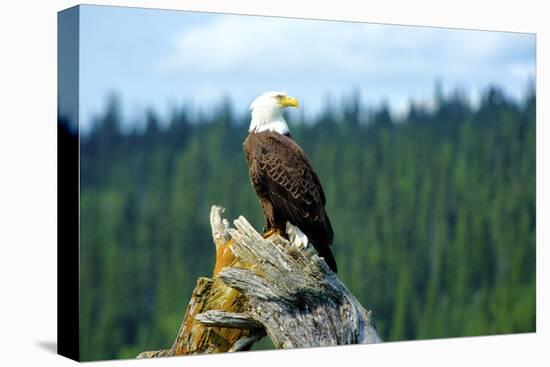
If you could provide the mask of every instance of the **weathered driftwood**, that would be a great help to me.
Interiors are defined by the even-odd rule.
[[[217,256],[213,279],[206,279],[212,284],[210,290],[203,290],[200,278],[172,350],[141,353],[141,357],[147,357],[243,350],[248,348],[266,333],[277,348],[291,348],[354,344],[376,343],[381,341],[376,332],[371,313],[363,308],[357,300],[317,254],[310,244],[305,249],[296,247],[277,234],[265,239],[242,217],[234,221],[235,228],[229,228],[228,222],[221,218],[222,208],[213,205],[210,218]],[[229,333],[220,347],[220,339],[211,334]],[[219,302],[219,298],[227,300],[228,294],[232,302]]]
[[[246,350],[250,348],[254,342],[265,336],[264,328],[258,328],[256,323],[253,327],[226,327],[220,328],[200,322],[195,318],[198,314],[214,310],[224,310],[228,312],[239,313],[245,310],[247,303],[246,298],[239,292],[225,285],[223,281],[218,276],[219,271],[226,266],[244,266],[234,255],[230,248],[233,242],[227,231],[228,222],[221,219],[221,209],[212,210],[210,219],[213,239],[216,249],[216,261],[212,278],[201,277],[197,280],[197,284],[193,292],[182,322],[173,345],[170,349],[142,352],[136,358],[146,358],[183,355],[213,353]]]

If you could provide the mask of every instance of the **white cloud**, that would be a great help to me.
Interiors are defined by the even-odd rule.
[[[200,24],[185,30],[175,36],[173,53],[162,64],[168,71],[219,72],[229,72],[235,70],[291,72],[315,70],[325,66],[333,70],[370,72],[418,68],[420,63],[432,60],[428,65],[444,70],[468,62],[483,62],[507,52],[509,48],[528,48],[532,46],[523,34],[443,29],[439,28],[395,26],[360,23],[319,21],[260,17],[231,16],[227,15],[212,23]],[[442,66],[439,61],[447,61]]]
[[[434,28],[380,25],[359,23],[299,20],[293,19],[223,15],[210,22],[192,25],[175,35],[171,52],[157,62],[158,70],[165,75],[170,75],[192,85],[195,91],[208,91],[200,100],[228,93],[236,94],[236,102],[248,101],[257,93],[272,89],[299,90],[310,102],[310,106],[320,106],[325,94],[342,95],[357,87],[367,99],[387,99],[401,105],[404,99],[424,99],[431,94],[435,79],[445,83],[477,90],[494,81],[506,88],[517,89],[522,80],[534,75],[535,39],[533,35]]]
[[[510,63],[508,66],[511,75],[519,79],[526,79],[534,77],[534,71],[536,67],[533,59],[533,62],[526,62]]]
[[[357,26],[364,27],[364,25],[348,24],[340,24],[336,27],[327,22],[314,22],[272,18],[226,16],[213,23],[199,25],[183,31],[174,38],[174,53],[160,64],[167,71],[191,71],[195,73],[213,73],[238,71],[250,73],[262,72],[299,73],[324,66],[344,70],[351,67],[358,68],[357,63],[366,62],[351,50],[356,39]]]

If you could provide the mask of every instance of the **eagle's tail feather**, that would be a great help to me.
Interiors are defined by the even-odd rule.
[[[337,273],[337,268],[336,261],[328,245],[324,245],[318,246],[314,243],[313,244],[314,246],[317,251],[321,257],[323,257],[325,261],[331,270],[335,273]]]

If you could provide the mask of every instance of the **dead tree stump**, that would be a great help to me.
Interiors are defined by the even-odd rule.
[[[216,251],[216,262],[213,278],[199,278],[172,349],[140,353],[140,358],[246,350],[267,333],[277,348],[291,348],[376,343],[382,341],[377,334],[371,312],[364,309],[357,300],[317,254],[313,247],[298,248],[276,234],[265,240],[242,216],[234,221],[235,228],[230,228],[227,220],[221,218],[222,208],[214,205],[211,210],[210,219]]]

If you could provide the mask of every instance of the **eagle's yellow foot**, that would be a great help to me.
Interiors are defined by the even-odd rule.
[[[266,239],[278,233],[278,230],[276,228],[272,228],[267,231],[265,231],[262,235],[263,238]]]

